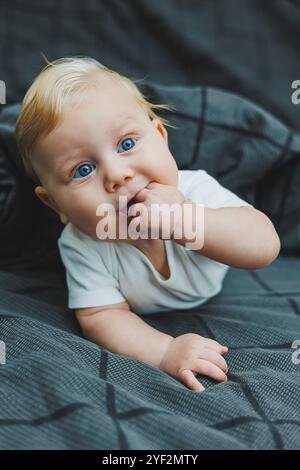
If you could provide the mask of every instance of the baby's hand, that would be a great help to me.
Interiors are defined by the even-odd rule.
[[[203,391],[204,388],[195,377],[198,373],[212,378],[218,381],[227,381],[226,375],[228,368],[225,360],[222,355],[228,351],[228,348],[211,339],[203,337],[197,334],[189,333],[177,337],[171,340],[167,349],[161,361],[159,368],[170,375],[180,380],[189,388],[195,391]]]
[[[175,186],[160,184],[155,182],[151,182],[135,196],[134,201],[135,203],[130,206],[128,214],[132,217],[130,224],[131,229],[136,230],[139,225],[139,232],[146,233],[150,238],[151,232],[158,235],[156,238],[160,238],[167,233],[170,240],[177,224],[182,218],[183,203],[187,201],[185,197]],[[162,217],[151,217],[151,206],[154,212],[156,208],[153,204],[162,205],[161,209],[165,211]],[[175,204],[177,205],[177,211],[172,213],[169,207]],[[169,216],[169,210],[172,215]]]

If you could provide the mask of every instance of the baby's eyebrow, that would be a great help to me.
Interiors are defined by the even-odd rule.
[[[83,152],[80,152],[80,154],[77,156],[67,156],[60,159],[58,164],[56,166],[54,171],[59,173],[65,171],[67,171],[69,167],[73,165],[76,162],[81,160],[82,158],[81,154]]]
[[[136,116],[129,115],[125,117],[123,117],[117,121],[117,125],[115,120],[113,123],[113,127],[111,129],[112,132],[120,131],[121,130],[127,126],[132,124],[133,123],[138,123],[138,120]]]

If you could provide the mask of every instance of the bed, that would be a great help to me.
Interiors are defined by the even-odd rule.
[[[120,1],[99,4],[89,1],[69,12],[69,2],[46,1],[36,9],[36,2],[29,0],[24,6],[13,0],[1,2],[0,24],[3,37],[0,48],[1,74],[7,85],[7,104],[0,106],[0,392],[0,449],[300,449],[300,281],[300,136],[298,132],[297,111],[290,103],[290,79],[296,79],[296,58],[292,52],[296,42],[294,31],[300,20],[297,2],[273,2],[272,9],[261,2],[243,2],[243,11],[249,20],[231,14],[239,7],[237,2],[197,2],[171,1],[159,2],[133,1],[126,5]],[[69,55],[90,55],[132,77],[143,78],[138,85],[153,102],[170,103],[174,109],[160,113],[176,126],[168,129],[170,148],[180,169],[204,169],[222,184],[267,214],[275,225],[281,239],[281,253],[275,262],[260,270],[229,269],[221,293],[197,309],[152,314],[143,317],[150,325],[174,336],[190,332],[216,339],[230,347],[226,359],[229,366],[228,383],[219,383],[201,376],[206,392],[196,394],[167,374],[140,361],[113,353],[83,338],[73,312],[67,308],[67,291],[64,268],[60,260],[56,241],[63,227],[54,213],[40,202],[33,193],[33,184],[25,175],[15,142],[14,131],[21,100],[30,82],[42,66],[41,50],[51,59]],[[289,21],[291,33],[278,24],[282,15]],[[278,57],[285,61],[285,72],[278,78]],[[240,38],[240,49],[228,50]],[[287,89],[288,105],[279,91]],[[276,40],[277,50],[271,48],[272,39]],[[275,82],[268,88],[267,77]],[[148,48],[143,56],[141,47]]]

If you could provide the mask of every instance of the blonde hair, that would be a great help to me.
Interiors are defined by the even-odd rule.
[[[108,74],[111,78],[115,79],[134,95],[137,101],[146,111],[150,119],[159,118],[165,126],[174,127],[165,119],[156,115],[155,110],[171,110],[176,108],[166,104],[154,104],[145,97],[134,83],[141,81],[128,78],[110,69],[94,59],[86,56],[80,56],[61,58],[51,62],[43,55],[47,64],[35,79],[26,93],[22,103],[22,107],[17,120],[15,134],[17,145],[27,173],[35,183],[39,184],[40,180],[33,167],[31,156],[35,145],[42,136],[46,137],[59,123],[62,117],[63,105],[67,97],[79,92],[83,92],[96,85],[99,77],[99,72]]]

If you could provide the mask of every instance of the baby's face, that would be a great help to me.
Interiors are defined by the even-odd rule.
[[[97,240],[96,226],[100,219],[95,212],[100,203],[109,203],[116,209],[115,215],[111,214],[117,224],[119,204],[119,196],[127,196],[128,200],[151,181],[177,187],[178,181],[178,172],[177,165],[168,147],[167,132],[159,119],[152,120],[128,91],[109,77],[104,76],[101,85],[88,91],[84,100],[76,104],[76,96],[69,97],[64,105],[63,118],[60,124],[47,136],[38,142],[34,150],[33,163],[43,185],[34,188],[38,197],[58,213],[63,223],[72,222],[79,230]]]

